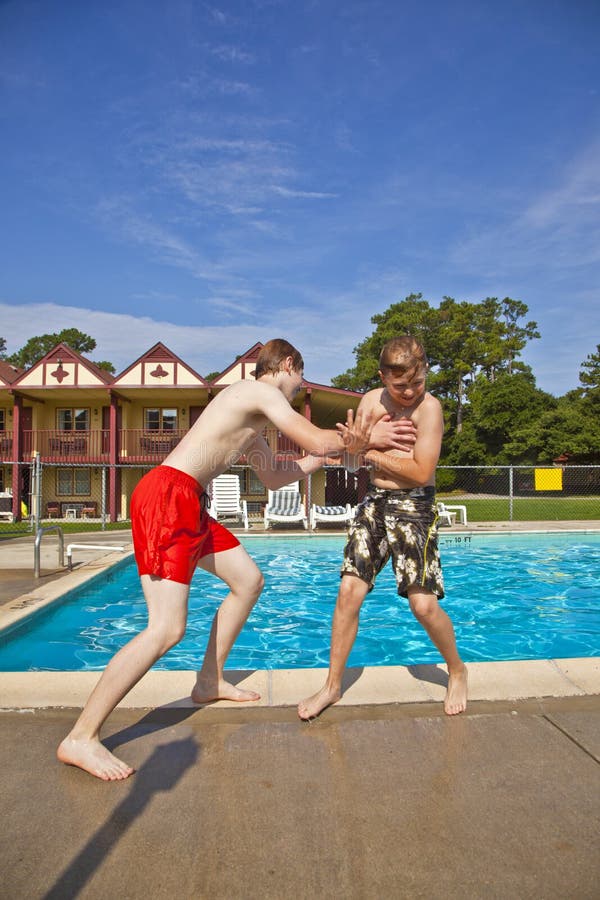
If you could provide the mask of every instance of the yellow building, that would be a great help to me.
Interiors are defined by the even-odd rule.
[[[28,370],[18,370],[6,363],[0,364],[0,494],[12,497],[12,512],[16,521],[21,518],[21,501],[29,502],[32,457],[38,456],[43,468],[40,518],[104,517],[113,522],[127,519],[131,493],[144,472],[162,461],[195,421],[215,394],[234,381],[253,377],[255,362],[263,345],[257,342],[209,383],[160,341],[115,377],[101,369],[63,343],[56,346]],[[321,428],[334,428],[336,422],[345,420],[347,408],[356,409],[362,395],[306,381],[294,402],[294,408]],[[329,469],[316,473],[311,480],[312,502],[356,502],[356,484],[340,469]],[[241,477],[242,494],[252,512],[258,514],[266,501],[266,489],[242,459],[235,470]],[[264,433],[274,452],[300,456],[300,449],[272,427]]]

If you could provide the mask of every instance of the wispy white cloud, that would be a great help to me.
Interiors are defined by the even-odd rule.
[[[229,278],[228,274],[223,268],[208,261],[192,246],[182,238],[160,225],[132,210],[128,201],[123,198],[111,197],[98,202],[95,212],[97,219],[103,224],[107,231],[128,242],[144,246],[156,253],[161,260],[189,272],[197,278],[217,281]]]
[[[224,95],[238,95],[249,96],[257,92],[257,88],[249,83],[240,81],[234,81],[226,79],[213,78],[211,84],[215,90]]]
[[[249,64],[252,64],[257,60],[255,55],[235,45],[227,45],[223,44],[209,47],[209,52],[217,58],[225,62]]]
[[[277,194],[286,198],[317,199],[335,199],[338,195],[333,193],[299,190],[291,189],[276,185],[274,185],[272,189]]]
[[[182,155],[187,152],[202,151],[212,151],[220,153],[228,153],[232,155],[259,154],[277,154],[289,151],[290,147],[282,142],[276,142],[265,139],[246,139],[210,138],[203,136],[195,136],[190,138],[186,137],[176,141],[172,146],[172,151]]]
[[[553,228],[567,221],[574,227],[580,227],[591,222],[598,224],[599,220],[598,211],[600,207],[600,140],[595,142],[567,166],[562,183],[557,187],[547,191],[533,201],[523,214],[523,224],[536,228]]]
[[[223,26],[233,24],[235,20],[231,15],[216,7],[207,7],[208,13],[214,23]]]
[[[521,208],[514,208],[514,199],[507,210],[498,209],[494,211],[495,225],[481,228],[475,237],[464,239],[456,244],[450,258],[457,266],[492,275],[522,272],[543,265],[545,270],[565,268],[572,270],[600,262],[600,141],[595,141],[565,167],[561,181],[558,185],[526,200]]]

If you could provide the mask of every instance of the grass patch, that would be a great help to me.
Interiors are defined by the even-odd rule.
[[[544,496],[532,498],[512,498],[512,521],[539,521],[600,520],[600,497],[570,498]],[[449,495],[438,494],[438,499],[448,504],[458,503],[466,505],[468,522],[510,521],[510,502],[508,498],[495,497],[483,498],[466,498]]]
[[[43,520],[41,523],[42,527],[53,525],[59,526],[64,534],[121,531],[131,528],[131,522],[106,523],[104,529],[101,522],[91,522],[88,520],[61,520],[53,519],[51,520]],[[24,521],[19,523],[14,523],[0,522],[0,539],[4,537],[8,538],[23,535],[33,535],[33,532],[28,521]]]

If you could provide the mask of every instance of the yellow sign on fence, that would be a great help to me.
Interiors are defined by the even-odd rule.
[[[562,480],[563,472],[561,468],[535,468],[535,491],[561,491],[563,488],[563,482]]]

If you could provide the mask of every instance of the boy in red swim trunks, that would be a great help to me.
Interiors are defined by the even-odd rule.
[[[127,778],[134,770],[111,753],[99,740],[101,726],[114,708],[160,657],[182,638],[186,627],[189,586],[196,565],[224,580],[230,590],[215,615],[204,660],[191,696],[197,704],[219,699],[250,701],[259,699],[259,694],[238,688],[224,679],[223,671],[226,658],[264,586],[262,574],[235,536],[208,515],[205,486],[244,454],[266,487],[275,489],[319,469],[327,455],[356,454],[370,447],[406,449],[414,440],[413,427],[384,420],[371,434],[372,415],[358,415],[355,423],[350,409],[346,423],[333,430],[320,430],[290,406],[302,385],[303,358],[291,344],[280,339],[267,342],[258,357],[254,381],[238,381],[219,393],[162,465],[149,472],[135,489],[131,503],[132,531],[136,558],[148,612],[148,626],[120,650],[109,663],[71,732],[57,750],[58,760],[79,767],[105,781]],[[261,433],[269,421],[308,452],[298,461],[277,462]]]

